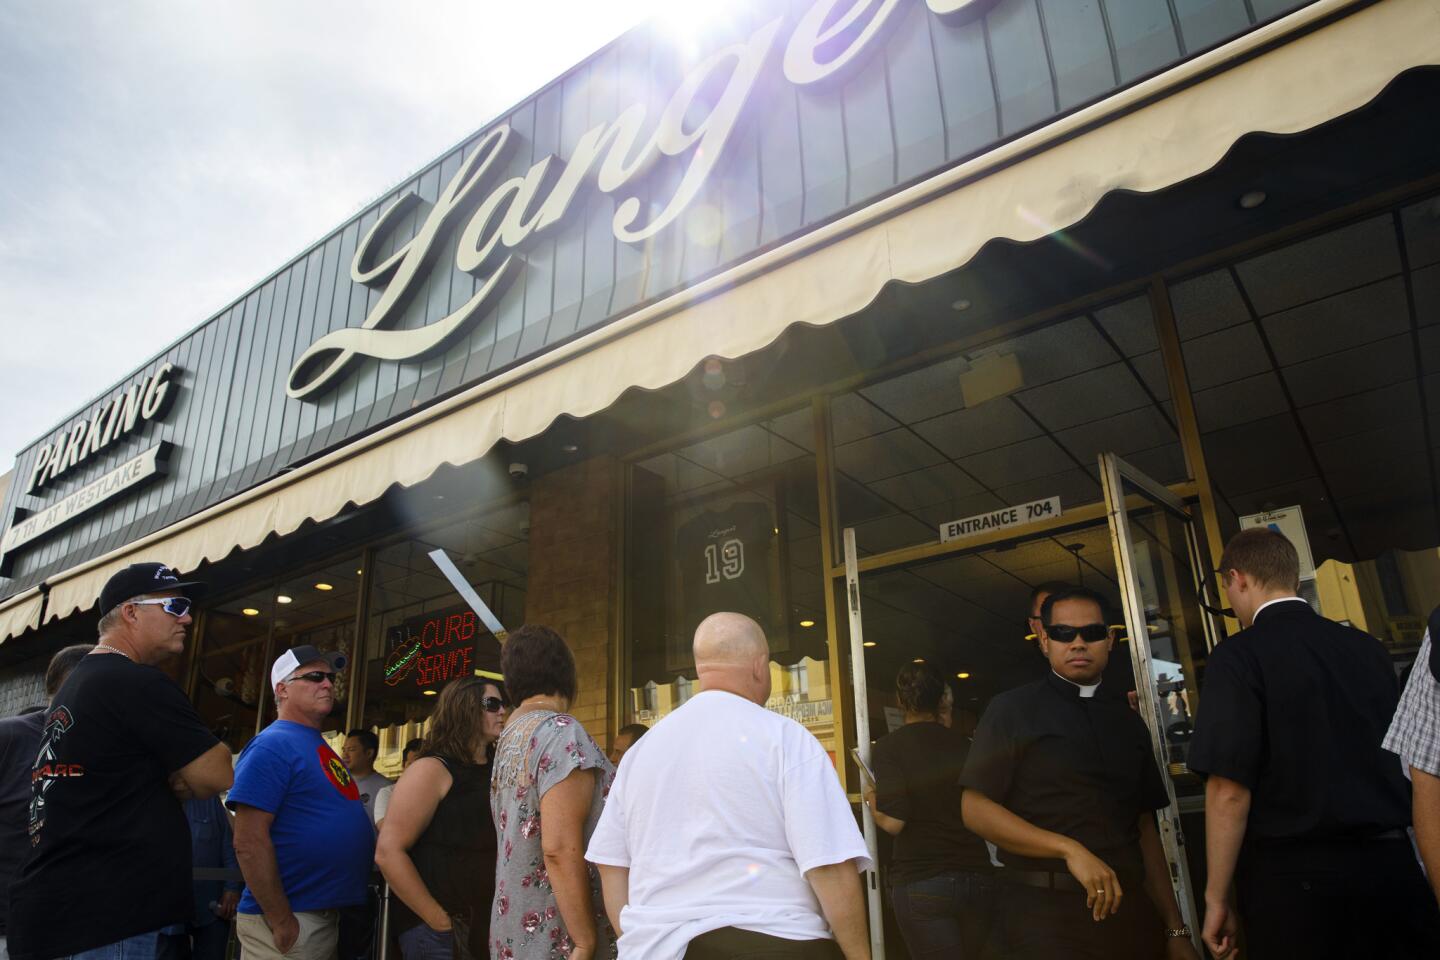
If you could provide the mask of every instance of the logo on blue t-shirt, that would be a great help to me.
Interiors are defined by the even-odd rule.
[[[316,750],[322,770],[331,784],[345,797],[350,800],[360,800],[358,787],[341,759],[327,744],[322,742]]]

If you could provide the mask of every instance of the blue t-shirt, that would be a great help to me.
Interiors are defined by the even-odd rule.
[[[241,753],[227,803],[233,810],[238,803],[274,814],[270,832],[282,884],[292,911],[316,911],[363,904],[374,855],[375,831],[360,799],[359,790],[339,756],[326,743],[318,730],[295,722],[277,720],[252,739]],[[247,885],[238,908],[244,914],[262,913]]]

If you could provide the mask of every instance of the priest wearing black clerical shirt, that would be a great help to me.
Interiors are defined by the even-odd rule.
[[[1005,899],[1002,954],[1008,958],[1197,958],[1174,897],[1154,814],[1170,804],[1146,728],[1120,691],[1104,690],[1101,682],[1114,641],[1106,622],[1104,598],[1080,587],[1051,594],[1041,609],[1040,644],[1051,665],[1047,677],[995,697],[981,720],[962,775],[964,822],[970,830],[999,846]]]

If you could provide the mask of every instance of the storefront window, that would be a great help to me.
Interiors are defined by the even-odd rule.
[[[274,592],[268,587],[211,607],[205,611],[202,637],[194,689],[194,704],[201,719],[232,752],[238,753],[255,733],[263,699],[270,699],[266,686],[268,642],[273,619]]]
[[[831,409],[838,506],[841,525],[855,528],[858,551],[864,556],[937,540],[941,524],[1024,503],[1059,496],[1062,510],[1101,500],[1097,455],[1116,452],[1163,483],[1184,480],[1185,468],[1148,296],[1141,294],[1011,338],[967,350],[938,363],[833,398]]]
[[[833,692],[829,684],[812,419],[808,408],[684,446],[634,464],[631,471],[628,554],[627,696],[624,721],[652,725],[699,690],[691,648],[695,629],[707,615],[733,610],[753,617],[766,631],[772,655],[772,695],[768,707],[804,723],[830,750],[834,750]]]
[[[363,661],[364,701],[360,725],[376,730],[380,740],[380,754],[375,767],[388,776],[399,775],[404,744],[426,734],[435,697],[449,680],[478,671],[499,673],[499,643],[430,555],[442,549],[466,581],[506,628],[513,629],[523,624],[528,563],[529,506],[524,502],[445,524],[416,537],[375,550],[366,576],[369,592]]]

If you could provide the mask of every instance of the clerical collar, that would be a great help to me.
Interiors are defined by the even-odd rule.
[[[1097,681],[1092,684],[1081,684],[1068,680],[1052,670],[1052,676],[1064,685],[1063,689],[1067,689],[1075,693],[1079,698],[1088,699],[1095,697],[1103,680]]]

